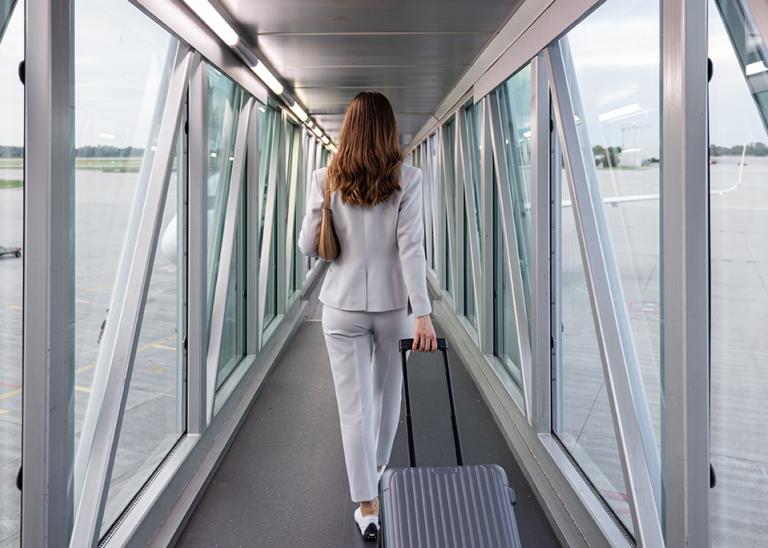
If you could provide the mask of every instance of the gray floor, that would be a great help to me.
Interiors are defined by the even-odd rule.
[[[266,383],[232,446],[191,518],[177,546],[189,547],[278,547],[287,546],[344,547],[373,545],[362,541],[352,516],[355,506],[349,499],[333,385],[319,320],[322,305],[312,308],[309,321],[304,324]],[[474,384],[456,357],[452,354],[456,401],[466,463],[498,463],[504,467],[517,496],[516,513],[523,545],[542,548],[560,545]],[[418,464],[452,464],[449,418],[438,354],[412,356],[410,374]],[[403,465],[408,461],[403,418],[395,443],[391,465]]]

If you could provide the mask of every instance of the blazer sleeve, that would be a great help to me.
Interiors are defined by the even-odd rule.
[[[404,189],[398,213],[397,226],[397,238],[400,260],[405,282],[414,316],[420,316],[431,313],[431,306],[427,289],[426,272],[426,262],[423,240],[424,236],[422,204],[422,172],[418,168],[415,174]]]
[[[312,176],[304,219],[300,230],[298,244],[299,248],[304,255],[310,257],[317,256],[317,241],[322,214],[323,197],[322,192],[318,178],[318,171],[315,171]]]

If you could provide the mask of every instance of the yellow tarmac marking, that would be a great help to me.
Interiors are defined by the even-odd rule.
[[[21,394],[22,393],[22,389],[21,388],[17,388],[0,394],[0,400],[7,399]]]
[[[22,311],[23,309],[21,305],[15,304],[9,304],[8,303],[7,308],[14,310]]]
[[[173,351],[175,351],[178,349],[174,346],[171,346],[165,345],[158,343],[154,343],[149,345],[147,345],[153,348],[162,349]]]
[[[75,373],[80,373],[95,367],[95,363],[91,363],[84,366],[78,367],[80,368],[75,369]]]
[[[177,348],[162,344],[176,338],[177,335],[173,334],[150,343],[148,343],[137,349],[137,351],[144,351],[148,348],[154,348],[177,351]],[[16,388],[0,394],[0,400],[8,399],[22,394],[22,388]],[[90,363],[75,369],[76,374],[86,371],[95,367],[96,363]],[[76,385],[75,388],[76,391],[90,393],[92,388]],[[5,413],[0,412],[0,415]]]
[[[4,415],[10,412],[8,411],[10,410],[0,408],[0,416]]]

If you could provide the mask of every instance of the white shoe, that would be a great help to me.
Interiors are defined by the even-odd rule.
[[[376,541],[378,536],[378,528],[379,524],[378,515],[361,516],[362,515],[359,505],[354,514],[354,518],[359,528],[364,539],[369,540]]]
[[[382,477],[384,472],[386,469],[386,465],[383,465],[380,471],[378,469],[377,472],[377,483],[380,482],[381,478]]]

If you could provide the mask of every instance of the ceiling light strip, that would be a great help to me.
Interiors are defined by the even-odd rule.
[[[285,88],[278,77],[273,74],[263,61],[257,58],[252,51],[243,44],[237,32],[220,12],[207,0],[183,0],[186,5],[225,43],[233,49],[236,54],[250,67],[261,81],[274,93],[279,96],[300,121],[327,145],[334,146],[328,137],[324,135],[322,129],[313,122],[306,111],[297,101],[285,96]]]

